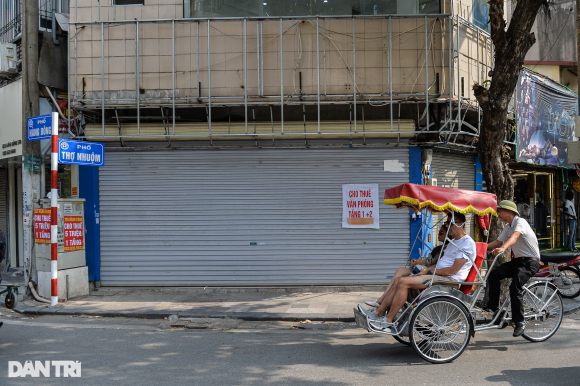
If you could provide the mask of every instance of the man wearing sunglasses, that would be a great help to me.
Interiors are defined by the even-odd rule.
[[[511,278],[510,293],[512,313],[512,320],[515,325],[513,336],[517,337],[523,334],[525,327],[523,296],[523,287],[529,279],[537,273],[540,267],[540,255],[538,242],[535,233],[527,222],[519,216],[516,204],[508,200],[503,200],[496,206],[499,219],[506,224],[498,239],[488,244],[488,250],[492,250],[492,254],[496,256],[511,247],[513,259],[490,271],[488,280],[489,288],[489,300],[487,306],[487,311],[495,315],[498,311],[500,294],[500,283],[502,279]]]
[[[436,265],[431,266],[412,276],[394,278],[392,284],[379,308],[374,312],[365,308],[359,304],[358,309],[366,315],[371,325],[377,328],[395,328],[395,316],[404,305],[407,300],[410,290],[423,290],[432,281],[459,282],[450,286],[460,287],[459,283],[466,280],[476,255],[476,247],[474,241],[464,230],[466,220],[465,215],[458,213],[453,213],[448,232],[449,238],[453,239],[453,244],[450,243]]]

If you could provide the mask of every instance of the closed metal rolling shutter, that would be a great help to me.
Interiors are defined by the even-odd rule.
[[[458,189],[475,190],[475,160],[473,155],[457,153],[441,152],[434,152],[432,164],[432,177],[437,179],[437,186]],[[472,220],[473,216],[470,214],[467,218],[466,231],[470,236],[474,237],[475,228]],[[437,219],[442,218],[439,215]]]
[[[364,149],[324,150],[255,149],[251,150],[219,150],[139,152],[106,152],[106,166],[100,169],[100,190],[101,280],[103,285],[225,285],[381,283],[407,260],[409,248],[409,216],[407,210],[397,210],[382,203],[385,188],[408,182],[408,149]],[[380,229],[345,229],[341,227],[342,203],[342,183],[379,183]],[[384,160],[398,160],[404,164],[404,172],[384,172]]]
[[[7,171],[3,167],[0,171],[0,228],[7,238],[8,237],[7,228],[7,182],[8,184],[7,177]]]

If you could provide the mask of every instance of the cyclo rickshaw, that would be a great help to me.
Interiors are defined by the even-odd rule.
[[[431,281],[424,290],[411,301],[407,302],[394,319],[395,328],[381,328],[375,325],[359,309],[354,309],[356,325],[370,332],[391,335],[402,344],[411,345],[419,356],[432,363],[447,363],[459,357],[463,352],[476,331],[505,328],[511,320],[510,297],[506,296],[495,316],[484,317],[483,310],[476,305],[486,286],[486,280],[482,277],[480,269],[486,255],[487,243],[476,243],[477,256],[469,256],[473,266],[465,282],[443,281]],[[434,223],[434,213],[450,211],[453,222],[454,218],[453,212],[483,216],[488,215],[496,215],[497,199],[495,195],[490,193],[411,184],[407,183],[390,189],[386,189],[384,203],[419,213],[424,212],[422,225],[430,229],[438,229],[444,219]],[[532,342],[545,341],[555,334],[561,324],[563,316],[563,304],[558,288],[554,283],[561,283],[558,271],[555,266],[550,275],[543,278],[534,277],[524,286],[524,313],[526,325],[523,337]],[[419,235],[415,241],[423,244],[423,251],[432,249]],[[443,247],[448,243],[455,244],[448,236],[448,229]],[[458,290],[446,284],[461,284]],[[488,273],[496,263],[497,257],[488,269]]]

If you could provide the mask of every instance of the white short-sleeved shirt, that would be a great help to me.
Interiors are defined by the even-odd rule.
[[[460,250],[453,244],[449,243],[443,254],[437,264],[436,269],[448,268],[454,265],[456,259],[464,258],[468,260],[457,273],[449,277],[461,282],[466,279],[472,266],[472,260],[475,260],[476,254],[476,246],[474,240],[468,235],[465,236],[457,240],[452,241],[459,246],[464,252]]]
[[[537,238],[534,232],[530,226],[525,220],[518,216],[515,216],[511,224],[506,223],[504,228],[498,239],[503,242],[506,242],[513,233],[517,231],[521,234],[511,248],[514,256],[517,258],[522,257],[532,257],[540,261],[540,253]]]
[[[566,214],[573,216],[568,218],[575,218],[576,216],[576,214],[573,201],[569,200],[565,200],[565,204]]]

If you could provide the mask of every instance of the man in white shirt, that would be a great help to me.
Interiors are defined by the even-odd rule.
[[[488,278],[489,290],[489,300],[487,306],[487,311],[497,314],[499,305],[500,291],[500,280],[507,278],[513,278],[510,287],[510,293],[512,313],[512,320],[515,324],[514,337],[522,335],[525,328],[523,297],[523,287],[531,277],[537,273],[540,267],[540,255],[538,243],[535,233],[527,222],[519,216],[516,204],[511,201],[505,200],[499,203],[497,207],[498,216],[501,221],[506,223],[504,228],[498,239],[488,244],[488,250],[492,249],[492,254],[496,256],[511,247],[514,258],[491,271]],[[503,319],[498,316],[498,320]]]
[[[393,319],[406,302],[409,291],[413,289],[418,290],[425,289],[431,281],[461,282],[466,280],[476,255],[476,248],[475,243],[471,237],[465,233],[464,226],[466,221],[465,215],[455,212],[448,231],[449,236],[457,246],[450,243],[436,265],[427,268],[412,276],[397,277],[393,279],[394,283],[389,287],[379,308],[374,312],[365,308],[361,305],[358,306],[359,310],[365,314],[373,326],[381,328],[394,327]],[[459,288],[460,284],[450,285]]]
[[[565,197],[565,214],[567,221],[568,230],[568,234],[566,246],[570,251],[578,251],[575,244],[576,240],[576,236],[577,218],[574,206],[574,193],[571,191],[567,191]]]

